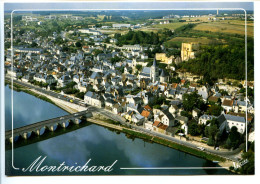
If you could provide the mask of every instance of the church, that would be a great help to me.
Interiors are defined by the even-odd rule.
[[[142,72],[138,75],[139,80],[143,78],[147,78],[150,79],[151,82],[154,83],[157,81],[163,82],[167,82],[168,81],[168,77],[162,69],[161,68],[160,75],[159,74],[159,69],[156,65],[156,60],[154,57],[153,65],[150,67],[143,67],[143,68]]]

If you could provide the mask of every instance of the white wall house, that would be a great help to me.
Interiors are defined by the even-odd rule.
[[[238,132],[242,134],[245,132],[246,126],[246,122],[244,117],[235,116],[227,114],[223,114],[218,117],[218,120],[221,125],[219,126],[221,127],[225,127],[227,131],[230,131],[233,126],[237,127]],[[222,125],[224,124],[225,126]]]
[[[199,124],[207,125],[206,124],[207,121],[211,121],[213,119],[218,117],[210,115],[202,114],[204,115],[200,116],[198,123]]]
[[[86,103],[90,105],[95,106],[102,108],[100,107],[102,107],[102,103],[97,94],[94,93],[90,91],[86,93],[84,97],[85,104]]]

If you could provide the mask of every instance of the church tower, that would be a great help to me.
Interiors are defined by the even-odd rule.
[[[155,82],[156,78],[156,60],[154,57],[153,65],[151,66],[150,77],[153,83]]]
[[[164,70],[162,70],[160,76],[159,76],[161,84],[162,83],[168,82],[168,77],[165,73]]]

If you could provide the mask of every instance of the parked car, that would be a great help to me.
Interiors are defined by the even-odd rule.
[[[196,147],[199,149],[203,151],[206,149],[202,147]]]

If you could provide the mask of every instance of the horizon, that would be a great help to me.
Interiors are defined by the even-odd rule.
[[[201,2],[72,2],[64,2],[60,3],[56,2],[38,3],[37,2],[33,3],[13,3],[5,3],[4,10],[6,12],[18,9],[21,10],[32,9],[43,10],[47,9],[52,10],[61,10],[65,9],[79,11],[87,9],[90,10],[102,10],[102,9],[110,11],[125,10],[183,10],[190,10],[201,9],[205,8],[205,10],[227,9],[229,8],[240,9],[238,8],[244,9],[247,11],[254,11],[254,2],[207,2],[209,3]]]

